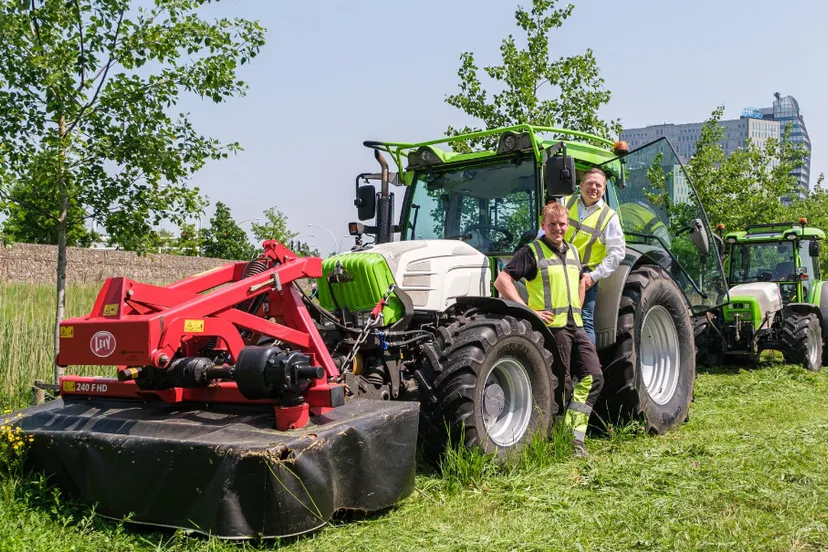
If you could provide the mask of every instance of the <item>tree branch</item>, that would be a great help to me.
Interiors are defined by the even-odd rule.
[[[36,9],[35,0],[31,0],[31,8],[30,13],[32,21],[35,31],[35,36],[37,37],[38,43],[42,45],[42,40],[39,27],[35,13]]]
[[[87,104],[82,107],[78,115],[68,128],[67,134],[71,133],[75,127],[85,115],[86,110],[96,102],[107,76],[109,70],[113,63],[113,56],[114,50],[120,30],[125,10],[121,9],[118,22],[109,51],[110,55],[108,61],[98,72],[92,82],[94,82],[103,70],[103,74],[93,97]]]
[[[58,221],[58,217],[57,217],[50,213],[35,205],[23,200],[13,198],[12,196],[0,190],[0,197],[6,201],[19,205],[28,209],[36,212],[53,220]]]
[[[76,8],[78,20],[78,28],[80,39],[81,72],[81,79],[79,90],[83,89],[85,83],[86,65],[84,46],[83,27],[80,6],[78,0],[73,0]]]

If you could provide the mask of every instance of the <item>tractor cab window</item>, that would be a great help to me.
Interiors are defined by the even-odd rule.
[[[534,239],[538,231],[536,212],[536,173],[534,164],[530,159],[519,163],[505,161],[490,165],[480,165],[418,174],[414,184],[404,236],[405,240],[440,239],[453,239],[462,240],[485,254],[511,254],[521,245]]]
[[[696,312],[703,312],[727,302],[728,292],[720,257],[703,208],[683,166],[667,140],[663,138],[601,165],[607,173],[624,173],[623,188],[618,177],[613,194],[608,193],[609,204],[619,213],[627,245],[652,263],[658,264],[672,277]]]
[[[780,242],[732,244],[730,259],[730,282],[734,284],[757,282],[789,282],[797,280],[796,267],[794,255],[794,245],[792,241]]]

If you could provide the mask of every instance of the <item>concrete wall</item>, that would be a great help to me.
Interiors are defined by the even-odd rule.
[[[67,284],[100,284],[109,276],[125,276],[140,282],[156,284],[164,284],[205,271],[228,262],[221,259],[177,256],[164,254],[150,254],[140,256],[133,252],[69,247],[67,255]],[[56,246],[18,243],[8,247],[0,247],[0,283],[25,283],[54,284],[56,276],[57,250]]]

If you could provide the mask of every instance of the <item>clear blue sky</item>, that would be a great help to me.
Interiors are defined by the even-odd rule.
[[[205,15],[236,16],[259,20],[267,29],[267,43],[260,55],[239,75],[251,86],[246,97],[223,104],[190,100],[180,105],[201,132],[224,141],[239,141],[244,149],[237,157],[208,164],[191,182],[215,201],[228,203],[238,222],[260,216],[263,209],[275,205],[288,215],[293,230],[317,235],[307,239],[325,253],[334,246],[325,230],[306,228],[309,223],[324,225],[335,234],[337,243],[347,232],[347,221],[356,219],[352,201],[355,174],[377,169],[372,152],[361,145],[364,140],[420,141],[442,136],[448,124],[461,125],[469,120],[443,100],[457,89],[460,52],[473,51],[480,66],[498,63],[500,40],[516,30],[513,14],[518,0],[322,1],[225,0],[205,11]],[[575,10],[562,29],[551,32],[552,55],[571,55],[592,47],[612,98],[601,114],[607,118],[621,118],[624,127],[705,120],[717,105],[725,105],[725,118],[737,118],[745,106],[770,107],[774,92],[793,95],[800,103],[812,142],[811,186],[821,172],[828,172],[828,104],[826,97],[828,48],[825,38],[828,3],[811,0],[772,1],[702,0],[691,2],[632,0],[623,3],[594,0],[575,0]]]

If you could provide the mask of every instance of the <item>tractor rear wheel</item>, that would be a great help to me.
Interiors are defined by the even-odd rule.
[[[456,445],[462,438],[462,444],[469,448],[476,447],[503,458],[510,452],[518,450],[537,432],[547,437],[552,416],[556,411],[555,392],[558,379],[551,373],[552,355],[545,347],[543,336],[532,328],[530,322],[507,315],[477,313],[461,316],[448,326],[440,328],[434,342],[425,346],[425,353],[418,372],[421,406],[421,437],[423,454],[432,462],[437,462],[447,444]]]
[[[632,271],[625,284],[620,303],[616,343],[601,355],[605,378],[604,390],[594,411],[599,422],[617,424],[633,419],[643,420],[650,432],[665,433],[676,428],[686,420],[693,395],[696,370],[696,350],[694,340],[694,330],[683,295],[668,274],[660,267],[645,265]]]
[[[791,312],[782,321],[782,339],[784,344],[783,355],[787,363],[800,365],[810,371],[819,371],[822,363],[823,347],[820,324],[816,315],[812,313],[807,314]]]

